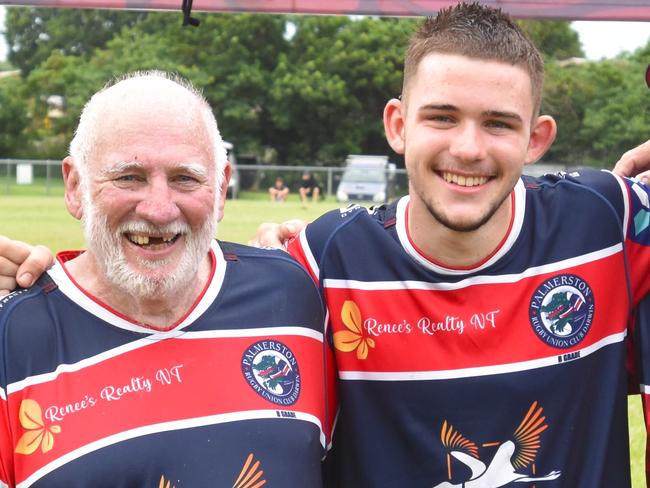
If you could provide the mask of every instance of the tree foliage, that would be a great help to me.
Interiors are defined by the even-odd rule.
[[[177,72],[201,88],[214,109],[223,135],[241,150],[266,161],[283,164],[337,164],[349,153],[385,153],[390,150],[384,138],[381,116],[385,102],[401,92],[404,46],[417,21],[411,19],[237,14],[196,14],[202,22],[198,28],[182,27],[180,12],[130,12],[9,8],[5,27],[11,62],[23,72],[22,83],[0,83],[1,124],[7,136],[0,148],[4,154],[29,153],[24,156],[57,157],[63,156],[85,101],[109,79],[135,70],[154,69]],[[610,61],[565,64],[564,60],[583,55],[578,37],[567,22],[519,21],[548,60],[543,110],[557,118],[559,127],[558,139],[545,160],[572,166],[581,164],[610,165],[624,150],[646,139],[650,131],[650,94],[642,78],[650,55],[650,48]],[[50,96],[61,95],[66,103],[61,117],[51,117]]]
[[[145,12],[106,11],[77,9],[15,8],[7,10],[5,37],[9,48],[9,61],[26,75],[43,62],[55,51],[62,54],[89,57],[96,48],[102,47],[125,26],[136,24],[149,14]]]

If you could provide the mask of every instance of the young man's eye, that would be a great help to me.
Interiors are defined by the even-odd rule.
[[[491,128],[500,129],[511,129],[512,125],[503,121],[497,120],[491,120],[486,122],[486,126]]]
[[[447,115],[433,115],[429,117],[429,120],[431,120],[436,122],[449,123],[453,122],[453,118]]]

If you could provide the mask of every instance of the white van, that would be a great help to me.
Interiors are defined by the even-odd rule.
[[[356,155],[349,155],[346,160],[345,170],[340,181],[336,194],[337,201],[342,202],[355,201],[365,201],[377,203],[386,202],[392,195],[390,194],[395,173],[395,165],[388,162],[388,156]]]

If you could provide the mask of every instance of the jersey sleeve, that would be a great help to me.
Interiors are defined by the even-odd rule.
[[[632,179],[622,178],[627,202],[627,210],[626,215],[628,220],[626,230],[626,247],[630,272],[630,277],[633,293],[633,302],[637,303],[650,292],[650,188],[644,184]]]
[[[8,410],[7,389],[7,361],[5,337],[5,325],[3,322],[3,314],[0,312],[0,488],[5,488],[10,486],[14,486],[13,475],[13,444],[10,426]]]
[[[291,239],[287,244],[287,250],[308,272],[323,294],[323,290],[320,283],[321,277],[321,263],[328,240],[340,226],[351,220],[350,217],[358,212],[367,212],[362,207],[352,206],[346,209],[336,210],[327,213],[303,229],[299,235]],[[325,349],[325,376],[327,407],[327,416],[325,430],[328,441],[328,448],[331,448],[338,408],[337,373],[334,351],[332,346],[331,327],[329,321],[329,312],[327,312],[325,331],[325,340],[328,345]]]
[[[631,344],[633,344],[634,354],[634,376],[638,383],[638,391],[640,391],[646,430],[647,434],[650,430],[650,294],[641,301],[632,322],[632,337]],[[646,477],[650,478],[650,436],[646,435]]]
[[[600,198],[606,201],[609,208],[616,216],[619,222],[624,240],[628,271],[628,277],[631,294],[632,303],[637,305],[644,296],[650,292],[650,188],[644,184],[632,178],[619,177],[608,171],[588,169],[582,169],[574,172],[544,177],[549,178],[562,179],[580,186],[583,190],[595,193]],[[594,221],[594,232],[598,232],[598,222]]]

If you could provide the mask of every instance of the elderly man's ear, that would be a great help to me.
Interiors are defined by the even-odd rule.
[[[73,158],[69,156],[63,160],[62,169],[65,191],[65,204],[70,214],[75,218],[80,220],[83,214],[83,210],[81,190],[81,182],[80,175],[75,166]]]
[[[224,172],[223,179],[221,184],[219,197],[218,201],[217,216],[219,222],[223,219],[224,213],[225,202],[227,197],[227,192],[229,181],[231,177],[232,173],[231,163],[228,161],[224,168]]]

